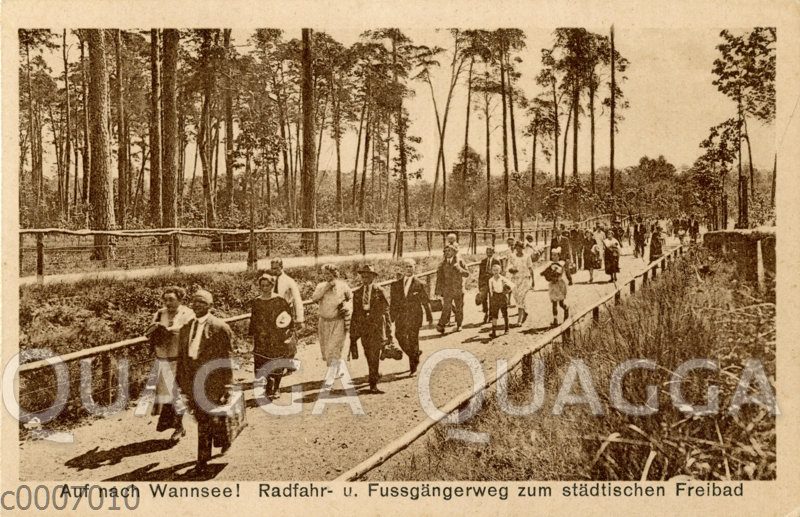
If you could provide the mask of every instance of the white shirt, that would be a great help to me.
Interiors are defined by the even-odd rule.
[[[489,291],[492,293],[503,293],[504,287],[506,284],[513,289],[513,285],[509,280],[502,276],[496,279],[494,276],[489,279]]]
[[[408,295],[413,278],[413,276],[406,276],[408,277],[404,277],[404,296],[408,297]]]
[[[190,336],[192,339],[189,345],[188,355],[193,359],[197,359],[201,340],[205,325],[211,313],[206,313],[206,315],[195,319],[192,325]]]
[[[294,309],[295,322],[300,323],[304,323],[304,309],[303,302],[297,282],[283,272],[277,278],[273,291],[286,300]]]

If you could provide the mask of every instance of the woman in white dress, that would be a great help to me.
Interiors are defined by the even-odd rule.
[[[525,245],[521,242],[516,242],[514,246],[514,253],[509,256],[507,267],[507,271],[511,276],[510,280],[515,287],[511,293],[518,307],[518,326],[521,326],[527,318],[527,312],[525,302],[526,295],[534,286],[533,278],[534,272],[534,267],[531,255],[525,252]]]
[[[159,413],[159,418],[156,430],[159,432],[171,428],[175,429],[170,439],[176,441],[186,434],[182,422],[183,405],[180,399],[179,389],[176,381],[177,363],[179,355],[179,334],[182,327],[195,318],[195,314],[189,307],[182,305],[181,301],[185,295],[184,289],[174,286],[166,288],[162,295],[163,307],[156,312],[153,318],[151,328],[156,332],[148,332],[154,345],[158,371],[154,411]]]
[[[318,284],[312,296],[312,301],[319,303],[318,316],[318,336],[322,357],[327,365],[325,380],[326,387],[332,385],[335,378],[340,377],[343,372],[343,355],[344,345],[349,339],[348,335],[350,318],[352,311],[352,292],[350,287],[340,276],[338,268],[331,264],[326,264],[322,268],[328,279]]]

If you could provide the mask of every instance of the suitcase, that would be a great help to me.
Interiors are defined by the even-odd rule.
[[[209,413],[212,418],[212,442],[214,447],[221,447],[223,451],[227,450],[246,425],[245,397],[240,386],[231,386],[227,404],[213,409]]]

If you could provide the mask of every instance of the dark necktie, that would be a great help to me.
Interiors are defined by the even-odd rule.
[[[280,276],[276,277],[273,291],[275,294],[279,294],[278,283],[279,277]]]

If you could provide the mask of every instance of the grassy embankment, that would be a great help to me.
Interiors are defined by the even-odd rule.
[[[462,427],[473,431],[490,433],[490,443],[482,445],[447,439],[447,428],[438,425],[421,444],[400,455],[393,463],[382,468],[385,478],[401,480],[578,480],[582,479],[663,480],[682,475],[700,479],[774,479],[776,475],[775,417],[760,405],[744,405],[736,417],[727,412],[746,360],[760,360],[774,392],[775,372],[775,306],[774,283],[765,294],[739,281],[732,265],[716,261],[700,248],[640,292],[603,314],[599,325],[584,324],[568,341],[553,343],[543,355],[545,396],[541,409],[529,416],[511,416],[502,411],[495,396],[488,397],[482,410]],[[553,408],[570,359],[582,359],[588,367],[603,410],[603,416],[593,416],[587,404],[568,406],[560,416],[553,415]],[[704,405],[708,386],[719,386],[719,413],[709,416],[688,416],[674,407],[670,395],[670,377],[678,365],[694,357],[719,361],[719,371],[697,370],[685,376],[682,393],[690,404]],[[622,387],[626,400],[643,405],[647,399],[646,385],[654,385],[658,391],[658,412],[649,416],[627,416],[613,407],[610,392],[611,373],[618,364],[634,358],[650,359],[658,365],[656,370],[631,370]],[[531,385],[514,372],[508,384],[509,400],[518,406],[532,401]],[[584,393],[576,381],[571,393]],[[751,394],[757,383],[751,382]]]

